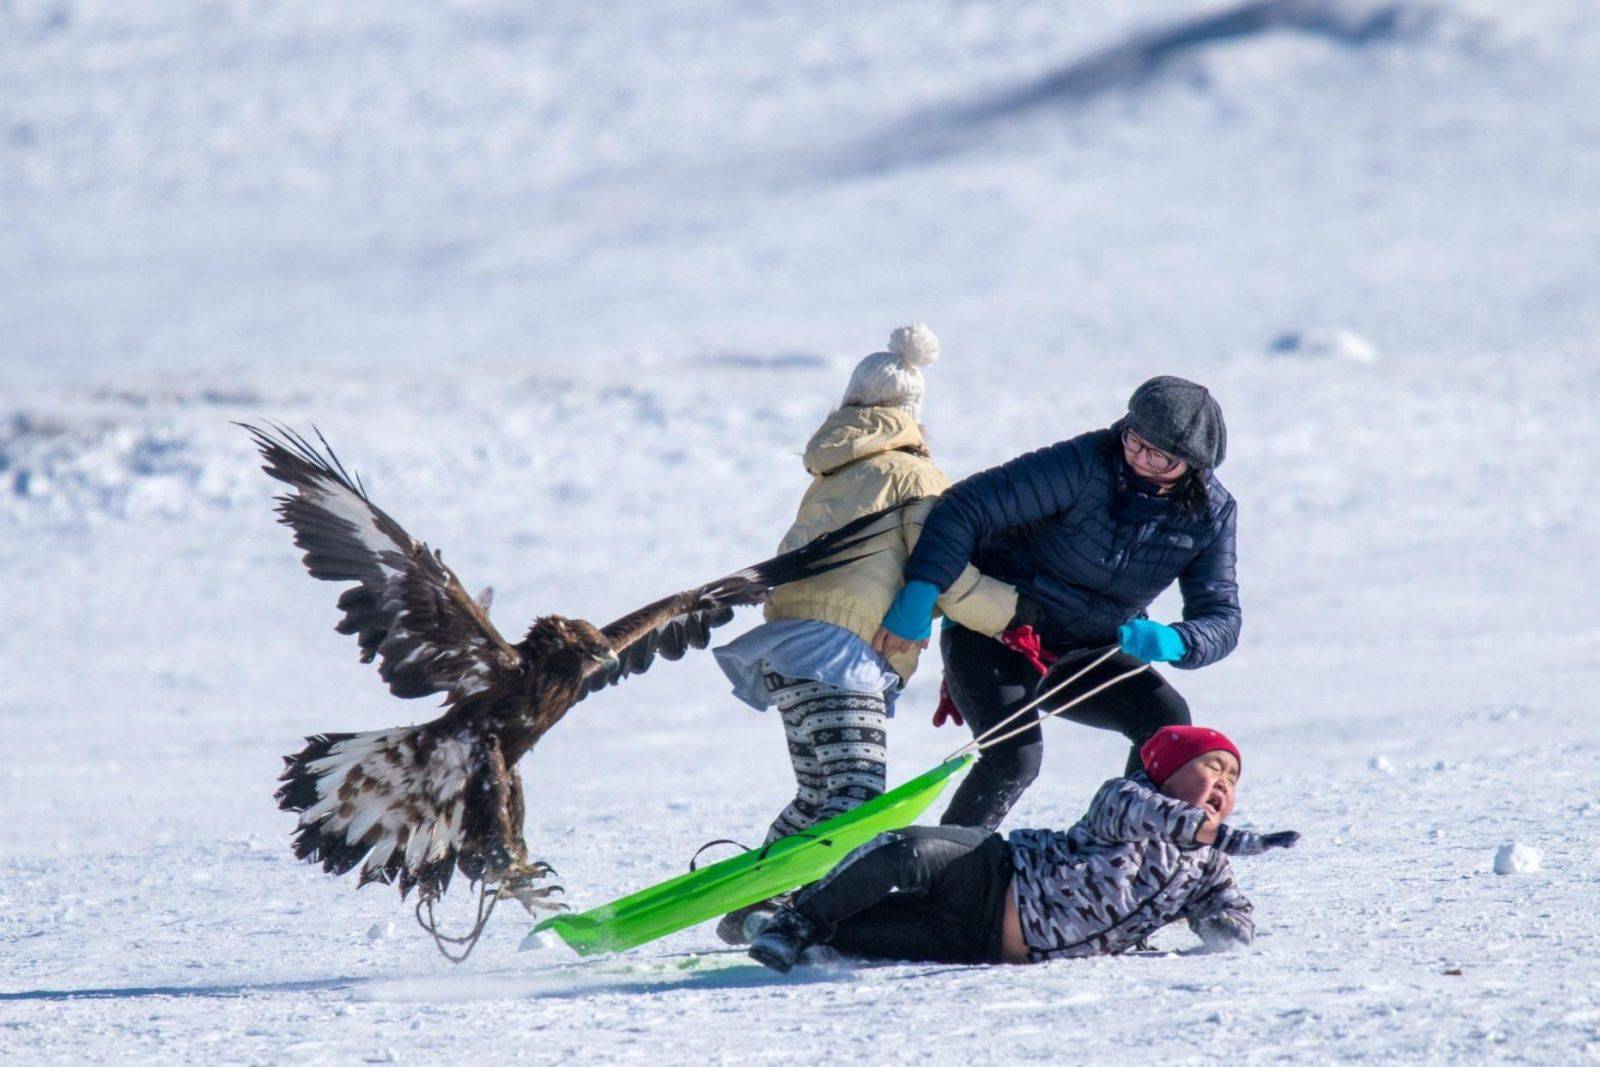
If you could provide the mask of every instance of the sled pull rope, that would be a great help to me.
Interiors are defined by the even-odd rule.
[[[988,739],[995,733],[1070,685],[1115,654],[1119,646],[1113,645],[1107,647],[1100,656],[1073,674],[997,723],[963,747],[946,758],[947,762],[973,751],[980,751],[991,743]]]
[[[981,751],[1026,731],[1034,726],[1034,722],[1025,723],[998,736],[994,736],[997,732],[1074,683],[1117,653],[1120,647],[1113,643],[1100,656],[1064,680],[1038,696],[947,757],[945,763],[976,751]],[[1100,692],[1147,669],[1151,666],[1147,663],[1112,678],[1088,690],[1057,708],[1045,713],[1038,721],[1059,715]]]
[[[1122,681],[1141,673],[1149,668],[1149,664],[1143,664],[1138,667],[1116,676],[1076,697],[1057,708],[1045,713],[1039,721],[1059,715],[1094,695]],[[1022,724],[998,737],[992,738],[977,747],[981,750],[1025,732],[1033,727],[1035,723],[1030,722]]]

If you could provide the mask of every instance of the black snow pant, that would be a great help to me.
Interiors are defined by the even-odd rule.
[[[998,834],[964,827],[912,827],[879,835],[847,856],[829,875],[799,891],[791,907],[820,930],[823,942],[848,955],[868,958],[958,963],[993,963],[1001,961],[1001,927],[1012,871],[1008,846]]]
[[[1103,648],[1064,652],[1045,680],[1025,658],[996,641],[962,627],[944,628],[941,638],[945,677],[952,699],[976,737],[1036,697],[1042,680],[1047,687],[1058,683],[1104,652]],[[984,751],[957,790],[941,820],[944,825],[997,829],[1012,806],[1037,776],[1042,762],[1043,735],[1037,720],[1043,712],[1139,665],[1141,661],[1120,651],[1072,685],[1002,730],[1001,734],[1030,721],[1033,727]],[[1133,744],[1124,771],[1130,775],[1142,768],[1138,748],[1162,726],[1190,724],[1188,703],[1162,676],[1151,669],[1116,684],[1060,716],[1077,723],[1120,732]]]

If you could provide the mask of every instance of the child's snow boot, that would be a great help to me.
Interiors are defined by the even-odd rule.
[[[791,891],[729,912],[720,919],[716,927],[717,936],[726,944],[734,946],[750,944],[756,931],[779,910],[791,901],[794,895]]]
[[[749,955],[758,962],[781,973],[787,973],[806,949],[819,940],[821,932],[812,922],[789,906],[778,910],[759,930],[750,945]]]

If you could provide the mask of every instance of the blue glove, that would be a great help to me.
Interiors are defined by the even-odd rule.
[[[1123,651],[1147,662],[1172,662],[1183,659],[1188,650],[1181,633],[1171,626],[1146,619],[1134,619],[1118,628],[1118,640]]]
[[[926,581],[914,580],[905,585],[885,615],[882,624],[884,628],[906,641],[920,641],[928,639],[931,633],[933,610],[940,592],[936,586]]]

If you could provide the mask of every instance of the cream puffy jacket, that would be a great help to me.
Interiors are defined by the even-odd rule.
[[[951,483],[925,454],[921,429],[908,411],[887,407],[844,407],[830,415],[808,443],[803,462],[814,478],[803,498],[795,521],[779,546],[780,552],[796,548],[859,517],[907,500],[941,495]],[[766,620],[807,619],[839,625],[870,642],[903,584],[902,569],[934,500],[929,499],[883,519],[883,533],[861,547],[881,550],[848,566],[773,590],[765,610]],[[1013,586],[985,576],[969,565],[937,602],[938,608],[964,627],[994,637],[1004,630],[1016,612],[1017,594]],[[915,672],[919,651],[891,656],[890,665],[905,681]]]

